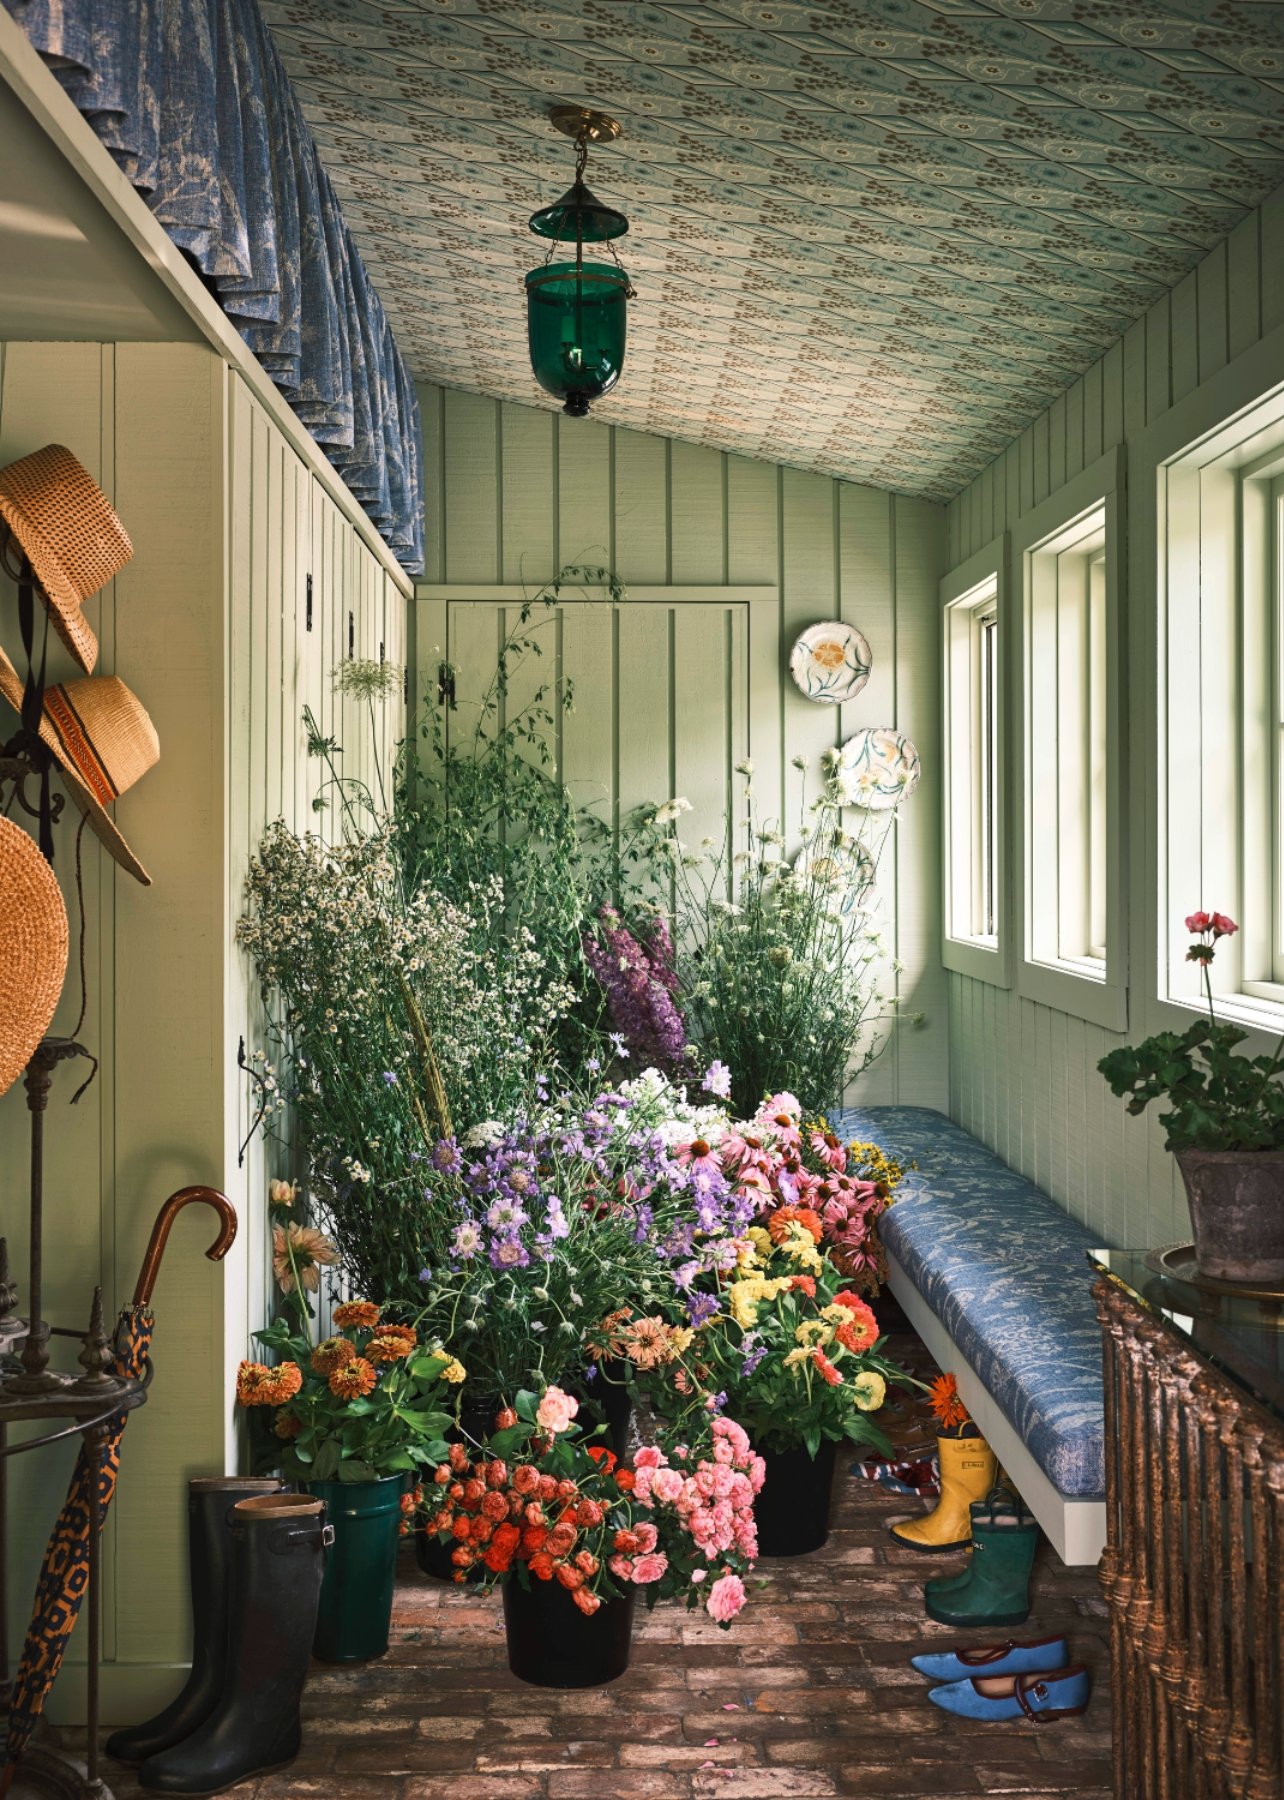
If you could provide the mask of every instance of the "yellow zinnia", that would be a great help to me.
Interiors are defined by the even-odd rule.
[[[883,1404],[886,1392],[886,1384],[884,1378],[875,1371],[867,1370],[859,1373],[852,1378],[851,1386],[855,1403],[859,1410],[866,1412],[876,1412]]]
[[[465,1381],[467,1374],[465,1367],[458,1359],[452,1358],[441,1372],[441,1379],[453,1385],[458,1385]]]
[[[809,1348],[797,1348],[786,1353],[784,1360],[785,1367],[795,1366],[811,1360],[813,1354]]]

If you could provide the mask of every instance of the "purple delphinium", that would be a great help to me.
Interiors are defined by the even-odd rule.
[[[614,907],[604,906],[599,913],[600,931],[583,936],[584,957],[606,993],[610,1016],[619,1038],[643,1061],[661,1069],[672,1068],[680,1061],[687,1044],[686,1026],[673,998],[677,985],[672,943],[664,920],[654,919],[646,942],[629,930]]]

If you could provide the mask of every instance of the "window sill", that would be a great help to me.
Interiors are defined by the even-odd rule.
[[[1011,986],[1006,953],[998,939],[973,938],[961,939],[946,936],[942,941],[942,960],[945,968],[951,972],[1007,989]]]
[[[1017,985],[1022,997],[1114,1032],[1126,1032],[1128,1023],[1128,995],[1123,980],[1106,966],[1093,959],[1063,960],[1056,962],[1023,960],[1019,967]]]
[[[1234,1024],[1275,1037],[1284,1032],[1284,986],[1270,983],[1245,983],[1242,992],[1226,995],[1214,995],[1214,1008],[1218,1022]],[[1169,995],[1169,1004],[1191,1014],[1207,1015],[1207,1002],[1202,997]]]

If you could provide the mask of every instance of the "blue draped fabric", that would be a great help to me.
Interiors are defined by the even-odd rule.
[[[424,536],[418,405],[415,391],[256,0],[3,0],[38,52],[172,239],[191,257],[234,326],[353,492],[407,573],[423,572]]]

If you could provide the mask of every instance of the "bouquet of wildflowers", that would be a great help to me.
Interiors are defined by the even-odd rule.
[[[510,1126],[488,1121],[463,1137],[438,1140],[421,1172],[425,1220],[414,1245],[419,1271],[419,1329],[456,1346],[469,1371],[468,1399],[490,1403],[581,1376],[591,1359],[591,1326],[624,1300],[647,1306],[669,1285],[655,1258],[653,1193],[670,1209],[687,1178],[670,1160],[670,1143],[721,1116],[717,1108],[692,1103],[653,1069],[617,1089],[600,1089],[585,1100],[568,1092],[552,1097],[547,1080],[537,1080],[538,1111]]]
[[[530,1094],[532,1062],[538,1067],[542,1047],[528,1035],[535,1020],[550,1035],[568,997],[545,980],[539,952],[517,934],[503,962],[493,965],[477,946],[474,920],[427,888],[407,891],[391,825],[330,845],[276,822],[266,833],[249,874],[250,909],[237,932],[253,959],[286,1072],[276,1088],[277,1104],[291,1104],[308,1164],[311,1187],[323,1206],[346,1269],[355,1283],[388,1299],[413,1296],[419,1264],[413,1261],[414,1242],[426,1225],[425,1173],[433,1146],[454,1127],[516,1107]],[[475,913],[498,901],[491,893],[474,895]]]
[[[578,1402],[554,1385],[540,1395],[525,1390],[496,1417],[496,1430],[474,1457],[463,1444],[452,1445],[424,1500],[428,1527],[451,1545],[457,1581],[476,1571],[485,1586],[509,1580],[557,1582],[582,1613],[593,1614],[609,1599],[640,1590],[649,1606],[666,1597],[704,1608],[717,1623],[727,1627],[746,1602],[744,1580],[758,1551],[752,1502],[763,1481],[763,1464],[740,1427],[725,1417],[706,1423],[698,1439],[643,1448],[629,1468],[575,1427]]]
[[[847,1083],[868,1067],[884,1046],[888,1005],[880,988],[889,964],[879,936],[874,882],[890,815],[863,813],[857,830],[849,830],[833,781],[808,805],[804,780],[797,856],[787,861],[783,832],[761,823],[753,796],[751,762],[737,765],[745,781],[743,813],[728,820],[725,839],[689,854],[670,802],[663,844],[676,895],[676,984],[671,997],[705,1056],[719,1058],[732,1072],[732,1101],[742,1116],[751,1114],[764,1094],[782,1085],[797,1092],[813,1107],[839,1103]]]
[[[340,1304],[333,1313],[334,1335],[313,1346],[307,1334],[285,1319],[255,1334],[256,1341],[280,1358],[273,1366],[243,1360],[237,1375],[237,1400],[244,1408],[272,1407],[273,1463],[292,1481],[370,1481],[398,1473],[410,1476],[437,1464],[446,1453],[445,1435],[450,1419],[439,1403],[442,1386],[462,1379],[463,1369],[449,1354],[421,1349],[414,1328],[384,1320],[377,1305],[361,1300]]]

